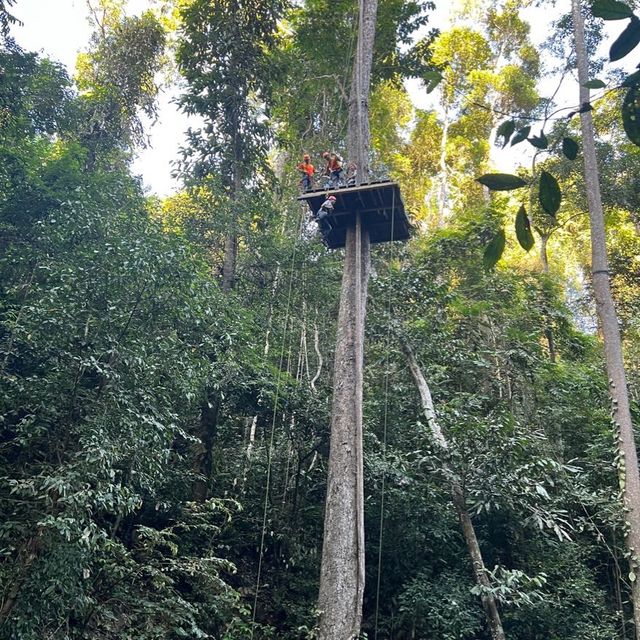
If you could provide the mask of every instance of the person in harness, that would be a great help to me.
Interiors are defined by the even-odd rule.
[[[329,215],[333,213],[334,209],[334,205],[336,200],[336,196],[330,195],[323,203],[317,213],[315,217],[317,222],[319,223],[325,218]]]
[[[296,167],[302,174],[299,184],[303,192],[309,191],[312,187],[312,180],[315,173],[315,168],[310,162],[310,158],[309,154],[304,154],[303,161]]]
[[[328,179],[325,188],[336,188],[340,186],[343,181],[343,167],[342,158],[334,152],[330,153],[326,151],[321,155],[326,162],[325,172],[324,174]]]

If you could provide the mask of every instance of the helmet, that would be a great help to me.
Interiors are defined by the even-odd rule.
[[[336,197],[332,195],[331,194],[328,198],[328,200],[335,201],[336,199]]]

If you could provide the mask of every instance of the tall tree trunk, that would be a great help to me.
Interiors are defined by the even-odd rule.
[[[347,231],[346,250],[340,304],[334,368],[334,381],[328,477],[319,596],[319,640],[350,640],[358,636],[361,624],[364,577],[362,466],[362,428],[361,407],[362,381],[357,372],[362,367],[363,345],[356,334],[364,332],[365,308],[370,261],[368,235],[364,232],[360,269],[356,269],[356,230],[352,228]],[[358,323],[356,306],[357,290],[359,288],[362,313]],[[360,272],[360,286],[356,279],[356,271]]]
[[[352,74],[352,81],[349,104],[349,116],[347,142],[347,150],[348,160],[358,165],[357,179],[358,184],[369,181],[369,160],[370,138],[369,113],[368,106],[375,35],[378,0],[359,0],[359,23],[357,47]]]
[[[232,219],[230,222],[230,227],[225,238],[222,284],[222,289],[226,294],[233,289],[235,284],[236,267],[238,246],[237,229],[237,213],[234,209],[232,213]],[[233,168],[231,198],[233,202],[237,201],[240,195],[242,187],[241,157],[240,150],[240,139],[238,134],[233,141]]]
[[[604,220],[594,139],[594,130],[591,111],[584,111],[581,115],[584,161],[584,173],[591,229],[593,287],[596,301],[596,308],[603,335],[607,374],[609,379],[609,390],[612,400],[612,415],[618,434],[617,444],[620,456],[619,471],[621,489],[624,501],[627,528],[626,545],[630,555],[631,572],[636,576],[631,583],[636,638],[640,639],[640,569],[638,561],[640,550],[640,477],[622,350],[617,314],[611,293]],[[588,60],[584,36],[584,23],[579,0],[572,0],[572,10],[581,104],[589,102],[589,89],[584,86],[588,81]]]
[[[323,545],[318,605],[320,612],[318,640],[350,640],[358,637],[361,626],[365,571],[364,564],[364,519],[362,421],[363,360],[367,289],[370,270],[370,243],[368,231],[362,228],[362,220],[358,212],[355,227],[347,230],[335,356],[331,433]],[[348,159],[358,165],[357,184],[369,180],[369,148],[370,144],[368,103],[377,13],[377,0],[360,0],[357,49],[354,61],[349,110]]]
[[[496,601],[490,590],[491,586],[473,524],[468,512],[463,489],[445,460],[443,466],[451,480],[451,489],[452,501],[462,527],[463,535],[470,557],[476,582],[483,590],[481,600],[491,634],[492,640],[505,640],[505,634],[502,625]],[[449,449],[448,443],[438,423],[430,389],[409,344],[404,338],[400,342],[409,367],[421,397],[422,408],[434,441],[445,455]]]
[[[226,293],[230,292],[233,288],[235,283],[235,276],[237,256],[237,236],[234,228],[225,237],[224,254],[222,284],[222,290]]]
[[[448,176],[448,170],[446,154],[446,150],[448,139],[449,119],[448,106],[445,106],[439,163],[440,177],[440,181],[438,197],[437,228],[442,228],[444,224],[447,205],[449,187]]]
[[[211,391],[201,406],[200,411],[200,429],[198,434],[200,442],[194,462],[194,472],[200,476],[193,484],[193,499],[201,502],[208,499],[213,469],[213,448],[217,434],[218,418],[220,406],[220,394],[216,391]]]

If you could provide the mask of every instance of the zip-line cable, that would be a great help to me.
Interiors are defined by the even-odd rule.
[[[277,417],[283,366],[288,332],[293,283],[293,276],[298,246],[302,231],[305,215],[301,213],[293,248],[292,253],[285,314],[285,321],[281,346],[273,409],[271,429],[267,457],[267,471],[263,512],[263,517],[260,542],[258,567],[250,636],[253,640],[255,628],[257,607],[264,551],[268,510],[275,429]]]

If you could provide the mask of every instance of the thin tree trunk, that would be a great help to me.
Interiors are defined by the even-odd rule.
[[[358,637],[361,626],[365,571],[364,564],[364,494],[363,486],[362,411],[364,334],[368,280],[370,272],[370,238],[358,212],[355,228],[347,229],[344,265],[336,343],[330,449],[328,465],[328,478],[318,607],[320,611],[318,640],[350,640]],[[370,144],[368,103],[377,13],[377,0],[359,0],[359,22],[357,47],[353,69],[349,111],[348,144],[348,160],[357,163],[357,184],[368,181]]]
[[[446,158],[446,150],[448,139],[449,120],[448,107],[445,107],[444,116],[439,163],[440,175],[440,183],[438,197],[438,204],[437,227],[440,228],[444,227],[445,213],[447,208],[448,192],[449,188],[448,181],[448,170]]]
[[[451,490],[452,500],[462,528],[463,535],[470,557],[476,582],[482,589],[481,600],[491,634],[492,640],[506,640],[495,598],[490,591],[491,587],[473,524],[467,509],[463,488],[456,479],[446,460],[442,465],[451,479]],[[434,441],[445,454],[449,449],[449,445],[438,423],[430,389],[410,346],[405,339],[401,339],[400,343],[421,398],[422,408]]]
[[[316,312],[316,319],[314,322],[314,348],[317,358],[317,366],[316,371],[314,377],[310,381],[310,386],[313,392],[316,393],[316,388],[315,384],[319,379],[322,372],[323,362],[322,351],[321,353],[319,342],[319,332],[317,324],[317,309]]]
[[[228,293],[233,289],[235,282],[235,276],[237,256],[237,236],[234,229],[234,231],[229,232],[225,238],[224,255],[223,269],[222,288],[223,292]]]
[[[638,561],[640,550],[640,477],[622,350],[617,313],[614,304],[609,281],[609,267],[606,249],[606,238],[595,146],[595,138],[591,111],[584,111],[581,115],[584,161],[584,173],[591,228],[592,263],[593,285],[596,302],[596,308],[603,335],[607,374],[609,379],[609,390],[612,400],[612,416],[618,432],[617,445],[620,457],[619,470],[621,490],[624,501],[626,522],[628,526],[626,545],[630,555],[631,572],[636,577],[631,583],[636,638],[640,639],[640,569]],[[579,0],[572,0],[572,10],[581,105],[589,102],[589,90],[584,85],[589,81],[588,60],[584,36],[584,23]]]
[[[218,418],[220,406],[220,395],[216,392],[211,392],[201,406],[200,415],[200,429],[199,438],[201,443],[194,462],[194,471],[202,477],[194,482],[193,491],[194,500],[202,502],[208,498],[213,468],[213,448],[217,434]]]
[[[225,238],[222,284],[222,289],[226,294],[233,289],[235,284],[236,269],[238,245],[237,228],[237,212],[234,210],[232,214],[231,226]],[[241,160],[239,147],[240,143],[239,136],[236,136],[233,142],[233,151],[234,155],[231,200],[236,202],[241,192],[242,186]]]
[[[549,234],[539,232],[540,238],[540,260],[543,272],[547,275],[549,272],[549,267],[548,254],[547,247],[549,238]]]

